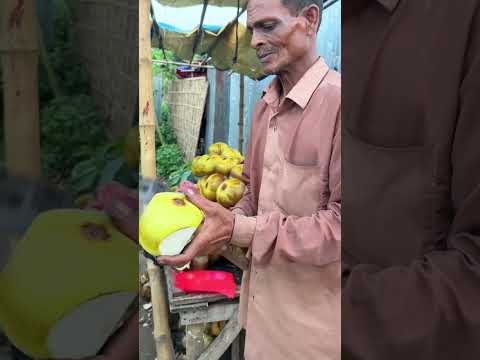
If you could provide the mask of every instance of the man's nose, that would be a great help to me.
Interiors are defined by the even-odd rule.
[[[265,45],[265,42],[263,38],[259,35],[258,31],[253,30],[252,35],[250,46],[253,48],[257,50],[258,49],[264,45]]]

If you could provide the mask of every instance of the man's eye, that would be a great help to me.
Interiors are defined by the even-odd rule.
[[[262,26],[264,30],[270,31],[274,29],[275,28],[275,24],[271,23],[267,23],[269,24],[263,24],[263,26]]]

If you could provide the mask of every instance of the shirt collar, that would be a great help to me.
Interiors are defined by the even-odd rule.
[[[354,14],[372,4],[372,0],[358,0],[354,1],[352,0],[342,5],[347,14],[350,15]],[[391,13],[395,10],[400,0],[376,0],[376,2],[382,6],[386,10]]]
[[[393,12],[397,6],[399,2],[399,0],[377,0],[381,5],[385,7],[388,11]]]
[[[313,94],[328,72],[329,68],[321,56],[305,73],[289,92],[286,97],[293,101],[303,109],[305,108]],[[264,91],[264,95],[263,100],[270,105],[279,99],[280,96],[281,86],[277,76]]]

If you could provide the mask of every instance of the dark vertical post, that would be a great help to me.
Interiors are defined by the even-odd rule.
[[[213,138],[214,142],[218,142],[220,141],[225,142],[228,140],[229,128],[229,115],[230,111],[229,107],[230,101],[230,75],[226,72],[218,71],[216,72],[215,107],[215,122]]]

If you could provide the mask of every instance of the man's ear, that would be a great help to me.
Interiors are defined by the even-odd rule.
[[[317,33],[321,19],[321,12],[318,6],[314,4],[312,4],[302,9],[301,16],[303,16],[307,21],[307,32],[309,35],[313,35]]]

